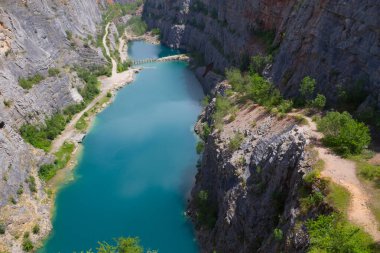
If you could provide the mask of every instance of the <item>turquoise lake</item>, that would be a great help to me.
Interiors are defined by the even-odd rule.
[[[196,170],[197,157],[195,150],[197,139],[193,127],[201,110],[200,102],[204,96],[201,86],[185,62],[143,64],[144,69],[136,76],[136,80],[119,91],[113,103],[97,116],[94,126],[85,138],[82,154],[75,172],[75,179],[61,188],[56,199],[56,211],[53,221],[53,230],[44,247],[38,251],[42,253],[69,253],[90,249],[96,250],[98,240],[113,243],[113,238],[124,236],[138,236],[144,249],[155,249],[162,253],[194,253],[199,251],[192,226],[184,214],[188,197]],[[128,53],[131,58],[139,59],[160,57],[179,53],[160,45],[151,45],[140,41],[130,43]]]

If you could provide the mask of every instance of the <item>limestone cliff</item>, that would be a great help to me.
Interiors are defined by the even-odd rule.
[[[309,238],[305,224],[306,220],[324,212],[329,212],[330,208],[324,203],[307,210],[303,209],[300,203],[305,191],[321,191],[318,185],[308,185],[303,178],[306,174],[312,170],[313,158],[307,147],[309,141],[297,124],[296,120],[289,116],[281,118],[270,114],[265,108],[249,103],[240,108],[233,118],[227,116],[222,130],[214,129],[212,133],[205,138],[205,149],[198,167],[195,185],[192,191],[188,212],[196,227],[197,235],[202,252],[229,252],[233,253],[254,252],[306,252],[309,245]],[[197,132],[204,137],[206,125],[212,126],[215,109],[215,99],[213,99],[203,112],[196,127]],[[223,94],[228,86],[222,82],[215,86],[210,93]],[[276,237],[275,230],[282,235]]]
[[[380,11],[380,6],[376,1],[344,0],[309,1],[293,0],[247,0],[243,1],[229,0],[171,0],[146,0],[144,16],[150,27],[157,27],[161,29],[163,41],[170,46],[182,48],[201,54],[206,64],[213,62],[216,69],[222,71],[227,67],[234,66],[246,68],[251,55],[273,53],[274,58],[270,76],[276,85],[288,96],[294,96],[298,91],[300,80],[307,75],[314,77],[317,81],[317,91],[326,95],[331,103],[336,103],[339,99],[344,100],[344,94],[355,94],[352,102],[357,106],[362,103],[367,107],[380,109],[380,43],[380,20],[377,15]]]
[[[82,98],[78,91],[84,84],[70,68],[75,64],[85,66],[102,64],[106,63],[101,53],[92,42],[98,32],[98,25],[102,20],[101,9],[104,5],[103,1],[83,0],[67,0],[63,1],[47,0],[36,1],[24,0],[5,0],[0,2],[0,178],[0,224],[5,227],[5,234],[0,234],[0,251],[21,252],[22,232],[31,230],[34,225],[39,224],[41,232],[37,235],[31,233],[31,239],[35,242],[47,235],[51,228],[50,219],[50,200],[44,190],[37,174],[37,170],[43,162],[52,162],[52,158],[41,151],[33,148],[20,137],[19,128],[23,123],[43,123],[45,118],[65,108],[69,105],[81,102]],[[19,84],[19,78],[27,78],[36,74],[42,75],[46,78],[28,90],[22,88]],[[61,71],[59,75],[48,75],[48,68],[59,67]]]

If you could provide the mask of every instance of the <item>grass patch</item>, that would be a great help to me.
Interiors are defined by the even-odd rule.
[[[55,155],[56,158],[53,164],[46,164],[41,166],[38,173],[40,178],[46,182],[48,181],[56,175],[57,171],[63,168],[67,165],[71,158],[71,155],[74,150],[75,146],[73,143],[65,142],[59,150]]]
[[[357,227],[349,223],[343,219],[337,214],[333,214],[329,215],[320,215],[314,220],[309,220],[306,224],[308,232],[310,236],[310,243],[309,252],[315,253],[320,252],[356,252],[367,253],[374,252],[374,243],[370,236]]]
[[[230,139],[230,141],[228,145],[228,149],[232,152],[233,152],[239,149],[244,139],[244,135],[242,133],[238,132]]]
[[[355,161],[357,169],[358,174],[363,178],[366,180],[374,182],[375,186],[380,189],[380,166],[378,165],[374,165],[369,163],[367,159],[365,159],[362,155],[358,155],[356,156],[350,156],[351,160]]]
[[[342,186],[339,185],[332,182],[330,182],[329,185],[329,192],[327,196],[327,202],[333,206],[341,213],[345,216],[347,212],[349,205],[351,196],[348,190]]]
[[[75,128],[80,131],[83,131],[87,129],[88,128],[88,124],[85,116],[83,114],[82,116],[75,125]]]
[[[38,73],[33,76],[29,77],[25,79],[26,78],[20,78],[19,81],[18,80],[20,86],[24,89],[28,90],[32,88],[35,85],[41,82],[45,77]]]

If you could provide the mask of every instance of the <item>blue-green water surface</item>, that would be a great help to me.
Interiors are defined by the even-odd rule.
[[[138,236],[146,249],[158,249],[160,253],[198,253],[192,226],[184,215],[186,200],[194,176],[197,157],[195,151],[196,137],[192,129],[200,110],[200,101],[203,95],[200,85],[185,63],[179,62],[146,64],[134,82],[119,91],[114,103],[97,116],[96,123],[85,139],[83,154],[75,171],[75,180],[61,189],[56,198],[56,212],[53,222],[53,232],[39,253],[69,253],[89,249],[96,249],[98,240],[112,242],[113,238],[124,236]],[[129,56],[135,59],[154,58],[177,53],[165,47],[150,45],[144,42],[130,43]]]

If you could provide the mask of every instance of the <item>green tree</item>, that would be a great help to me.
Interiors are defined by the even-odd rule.
[[[144,248],[140,245],[140,241],[138,237],[128,237],[126,238],[123,237],[116,239],[116,243],[115,245],[111,245],[106,242],[99,242],[99,247],[97,248],[97,252],[100,253],[144,253]]]
[[[300,85],[300,89],[299,90],[301,95],[305,101],[310,100],[313,93],[315,89],[316,80],[310,77],[311,76],[306,76],[302,81]]]
[[[240,92],[244,90],[244,78],[242,75],[240,70],[236,68],[234,68],[226,70],[226,76],[229,83],[232,87],[233,90],[236,91]]]
[[[317,94],[316,98],[312,101],[311,106],[316,109],[321,110],[323,110],[326,104],[326,98],[325,96],[321,94]]]
[[[353,119],[351,115],[347,112],[340,113],[338,112],[330,112],[318,122],[318,130],[324,133],[325,137],[324,136],[323,142],[328,146],[332,148],[336,152],[341,155],[346,156],[352,154],[359,154],[367,146],[368,146],[371,140],[369,129],[366,125]]]

